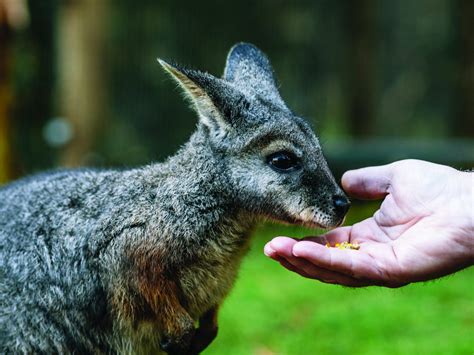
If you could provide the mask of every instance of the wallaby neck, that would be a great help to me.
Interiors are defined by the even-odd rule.
[[[115,216],[127,216],[119,220],[108,218],[101,222],[100,229],[108,231],[100,238],[89,238],[88,242],[92,255],[99,255],[107,248],[110,242],[127,230],[139,227],[152,231],[149,237],[166,248],[195,251],[197,245],[202,246],[214,241],[220,244],[228,243],[238,246],[245,243],[256,222],[255,217],[239,206],[228,181],[224,159],[208,145],[202,131],[198,129],[184,146],[173,156],[163,163],[159,163],[123,172],[113,173],[115,182],[113,191],[103,191],[104,195],[115,196],[112,200],[108,198],[101,199],[111,205],[106,208],[112,211]],[[131,208],[129,201],[136,200],[142,208]]]
[[[160,177],[161,183],[167,189],[160,191],[164,198],[159,202],[164,207],[175,212],[174,218],[182,220],[184,223],[176,223],[183,226],[183,235],[194,238],[220,238],[230,225],[244,234],[255,225],[255,218],[240,207],[228,180],[224,158],[209,145],[202,127],[196,131],[189,140],[177,153],[162,164],[152,165],[151,168],[156,170]]]

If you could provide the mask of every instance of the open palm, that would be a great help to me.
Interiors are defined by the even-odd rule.
[[[365,199],[385,198],[380,208],[372,217],[352,226],[338,228],[322,236],[306,238],[300,241],[285,237],[278,237],[269,242],[265,248],[265,254],[279,261],[285,267],[306,277],[318,279],[324,282],[353,286],[382,285],[392,287],[398,287],[411,282],[431,279],[448,274],[472,264],[474,258],[473,207],[473,173],[465,173],[443,166],[415,160],[406,160],[383,166],[360,169],[346,173],[342,180],[343,188],[354,197]],[[327,248],[323,245],[328,242],[333,245],[344,241],[361,245],[359,250],[342,250],[335,248]]]

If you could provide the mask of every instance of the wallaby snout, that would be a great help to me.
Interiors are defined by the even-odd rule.
[[[333,198],[334,207],[336,212],[341,218],[345,216],[349,209],[351,204],[347,197],[339,195],[334,195]]]
[[[333,195],[318,195],[317,199],[307,203],[309,206],[304,208],[299,214],[299,219],[295,223],[303,224],[308,227],[327,228],[333,228],[342,224],[347,213],[350,207],[350,202],[346,196],[342,193],[338,193]]]

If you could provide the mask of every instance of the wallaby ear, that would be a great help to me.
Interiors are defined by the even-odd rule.
[[[276,81],[273,74],[273,70],[267,56],[254,45],[247,43],[238,43],[231,48],[228,54],[224,74],[224,79],[235,84],[236,86],[245,90],[251,90],[259,94],[277,101],[282,104],[283,102],[278,92]]]
[[[183,89],[186,96],[190,99],[202,122],[210,128],[215,129],[227,130],[232,124],[232,118],[235,116],[234,111],[239,105],[235,104],[241,101],[243,95],[228,83],[209,74],[194,70],[188,69],[172,64],[168,63],[161,59],[157,59],[163,68],[174,78]]]

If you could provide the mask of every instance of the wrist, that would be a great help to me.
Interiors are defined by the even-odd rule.
[[[458,240],[458,242],[465,246],[467,250],[467,256],[471,261],[474,260],[474,172],[470,171],[458,171],[456,182],[458,187],[459,209],[458,208],[459,228],[460,234]]]

